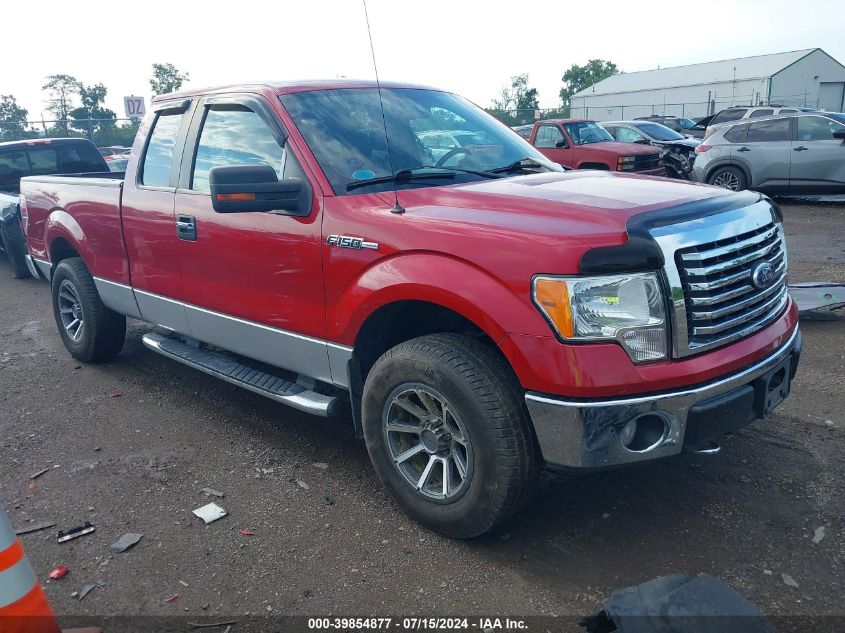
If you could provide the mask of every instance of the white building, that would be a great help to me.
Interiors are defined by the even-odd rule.
[[[702,117],[732,105],[776,104],[809,107],[840,112],[845,110],[845,66],[820,49],[809,49],[614,75],[574,95],[571,100],[571,116],[603,121],[629,119],[655,114],[694,117]]]

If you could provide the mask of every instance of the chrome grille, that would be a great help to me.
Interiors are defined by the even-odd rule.
[[[683,290],[686,318],[687,349],[691,351],[703,347],[710,348],[749,334],[761,328],[778,316],[787,300],[786,274],[787,258],[780,225],[770,222],[758,228],[726,238],[678,250],[675,254],[675,261]],[[769,262],[775,270],[775,280],[762,289],[755,286],[752,280],[753,271],[763,262]]]

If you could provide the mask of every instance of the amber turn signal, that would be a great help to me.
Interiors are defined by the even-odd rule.
[[[254,193],[217,193],[217,201],[221,202],[232,201],[253,201],[257,198]]]
[[[534,284],[534,296],[536,303],[554,325],[561,336],[571,339],[574,335],[574,326],[566,281],[562,279],[538,278]]]

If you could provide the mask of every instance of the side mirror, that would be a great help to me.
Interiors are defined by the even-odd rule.
[[[304,181],[296,179],[279,180],[274,169],[268,165],[245,165],[241,166],[215,167],[210,170],[209,175],[210,190],[213,210],[220,213],[261,212],[279,211],[291,216],[307,216],[310,211],[309,189]]]
[[[567,144],[565,139],[561,139],[556,142],[555,145],[556,148],[566,148]]]
[[[845,130],[841,130],[833,133],[833,138],[838,139],[845,141]]]

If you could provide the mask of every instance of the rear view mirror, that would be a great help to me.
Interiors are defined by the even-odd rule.
[[[845,141],[845,130],[841,130],[839,131],[833,132],[833,138],[838,139]]]
[[[274,169],[268,165],[244,165],[212,168],[209,173],[210,190],[213,210],[220,213],[284,211],[286,215],[305,216],[310,212],[310,201],[306,184],[300,179],[287,179],[279,180]]]

